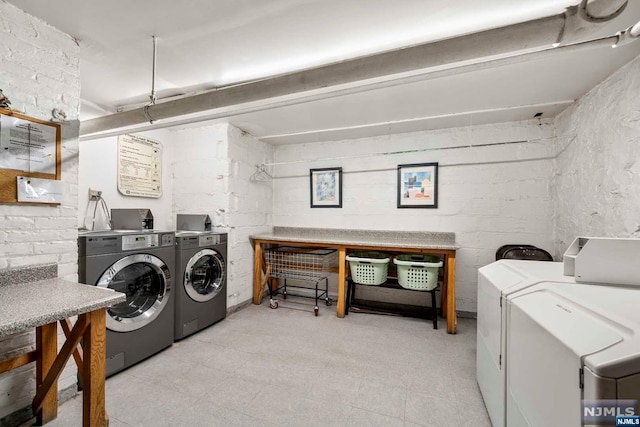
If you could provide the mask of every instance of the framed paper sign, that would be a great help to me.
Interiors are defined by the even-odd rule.
[[[438,163],[425,163],[421,164],[398,165],[397,208],[437,208],[438,194]]]
[[[338,167],[336,168],[310,169],[310,184],[311,208],[342,208],[342,168]]]

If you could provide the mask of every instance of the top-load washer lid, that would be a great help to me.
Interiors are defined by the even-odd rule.
[[[542,291],[572,304],[577,312],[584,313],[585,318],[590,318],[590,324],[585,319],[582,324],[591,326],[574,332],[575,337],[564,340],[583,357],[583,363],[599,376],[611,378],[620,378],[640,372],[640,289],[636,287],[598,285],[545,282],[514,295],[511,305],[523,305],[526,298],[533,298],[532,293]],[[594,324],[599,324],[608,331],[610,337],[619,336],[618,341],[596,352],[590,347],[584,349],[578,346],[597,338],[599,327]],[[538,308],[531,312],[539,319],[549,315],[543,308]],[[553,333],[564,327],[560,325],[548,325],[549,331]]]
[[[573,284],[554,284],[544,283],[528,289],[509,300],[507,328],[507,390],[508,396],[507,425],[519,425],[523,423],[534,426],[560,425],[579,426],[581,422],[580,403],[582,398],[581,379],[584,358],[610,349],[625,342],[626,334],[625,328],[597,313],[597,301],[590,301],[591,307],[584,306],[593,295],[583,295],[579,298],[570,292],[564,293],[559,291],[586,287]]]
[[[544,281],[575,283],[575,279],[563,275],[563,263],[559,262],[549,262],[526,260],[499,260],[479,269],[479,273],[487,279],[496,288],[504,295],[519,291],[523,288]]]
[[[501,344],[503,327],[502,322],[502,311],[500,307],[502,299],[509,295],[527,288],[541,282],[551,280],[574,282],[573,278],[563,276],[563,264],[558,262],[550,262],[523,260],[500,260],[479,269],[478,282],[478,337],[485,340],[487,347],[496,366],[500,366]]]

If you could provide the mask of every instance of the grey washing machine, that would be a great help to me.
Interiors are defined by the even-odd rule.
[[[207,231],[178,231],[176,235],[176,266],[181,278],[176,283],[175,339],[179,340],[226,318],[227,301],[226,279],[227,269],[227,234]]]
[[[107,308],[106,325],[106,376],[112,375],[164,349],[173,343],[174,303],[173,280],[175,260],[175,232],[147,231],[110,231],[81,233],[78,238],[79,260],[79,281],[84,284],[113,289],[126,294],[127,298],[125,302]]]

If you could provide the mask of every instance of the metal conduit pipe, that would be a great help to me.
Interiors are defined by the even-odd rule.
[[[421,44],[331,64],[315,68],[227,87],[157,104],[96,118],[82,122],[80,126],[80,135],[85,136],[110,130],[133,126],[148,122],[148,115],[157,121],[242,104],[272,100],[315,90],[330,92],[332,87],[343,90],[345,85],[365,85],[375,79],[392,79],[394,75],[432,69],[436,67],[448,66],[455,69],[455,64],[468,65],[473,62],[481,63],[495,57],[514,56],[537,49],[544,50],[551,46],[572,43],[598,28],[601,21],[600,16],[597,22],[587,22],[581,16],[578,5],[567,9],[563,14],[489,30],[473,34],[430,43]],[[595,0],[589,4],[619,4],[614,0]],[[625,38],[630,39],[628,31]]]

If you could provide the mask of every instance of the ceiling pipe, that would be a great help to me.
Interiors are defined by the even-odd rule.
[[[94,140],[113,136],[117,136],[127,132],[141,132],[161,128],[187,125],[261,111],[316,101],[400,85],[441,78],[516,64],[532,60],[541,60],[555,55],[559,52],[566,53],[578,52],[587,49],[594,49],[612,46],[620,42],[620,35],[616,35],[567,45],[556,48],[550,47],[546,49],[523,53],[507,57],[466,64],[458,64],[452,67],[408,76],[402,76],[380,82],[368,82],[355,87],[338,88],[328,92],[316,93],[310,92],[298,94],[295,98],[273,98],[265,101],[233,106],[204,114],[188,116],[172,120],[167,120],[159,124],[138,126],[127,128],[120,128],[110,131],[81,136],[82,141]],[[626,38],[622,43],[630,41]]]
[[[587,5],[584,1],[580,4],[567,9],[563,14],[440,41],[412,46],[264,79],[227,87],[190,96],[83,121],[80,126],[80,135],[85,136],[146,123],[149,115],[155,120],[160,120],[259,101],[271,100],[315,90],[329,92],[334,89],[345,89],[344,85],[361,85],[369,83],[374,79],[390,79],[395,75],[446,66],[467,65],[471,62],[482,62],[497,57],[520,54],[534,50],[545,50],[552,46],[568,44],[582,39],[600,26],[601,20],[590,22],[583,19],[579,8]],[[615,0],[595,0],[588,5],[603,5],[616,3]]]

